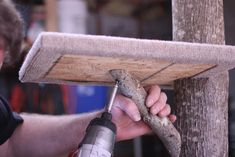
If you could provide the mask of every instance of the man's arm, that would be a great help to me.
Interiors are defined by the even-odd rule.
[[[22,114],[24,121],[23,125],[20,125],[15,131],[13,135],[7,142],[0,146],[0,150],[1,154],[5,154],[5,156],[10,157],[23,157],[27,156],[36,157],[52,157],[67,156],[70,151],[76,150],[85,133],[86,128],[89,122],[96,117],[100,115],[102,111],[92,112],[94,113],[76,115],[56,116],[52,116],[32,114]]]
[[[12,137],[6,142],[0,146],[0,152],[1,156],[14,157],[23,157],[27,156],[36,157],[56,157],[67,156],[69,152],[77,149],[78,145],[81,141],[85,133],[86,128],[89,122],[96,117],[101,115],[102,111],[97,111],[97,112],[75,115],[54,116],[50,116],[33,114],[23,114],[24,123],[17,128],[14,133]],[[141,120],[140,114],[136,105],[132,100],[121,95],[117,95],[115,99],[113,109],[112,108],[113,121],[117,127],[117,141],[129,139],[145,134],[151,131],[149,127],[144,123]],[[148,94],[146,101],[146,105],[149,109],[152,114],[162,117],[168,116],[173,123],[176,119],[175,115],[170,115],[170,107],[166,104],[167,98],[165,94],[161,92],[160,88],[157,86],[153,86],[147,90]]]

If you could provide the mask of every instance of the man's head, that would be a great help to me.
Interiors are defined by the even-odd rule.
[[[23,24],[19,14],[10,0],[0,0],[0,67],[3,61],[3,67],[11,66],[15,64],[18,60],[20,55],[21,46],[23,37]]]

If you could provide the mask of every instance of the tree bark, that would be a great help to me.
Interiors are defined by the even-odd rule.
[[[182,41],[202,43],[221,44],[225,44],[224,31],[224,27],[223,4],[223,0],[172,0],[173,34],[173,40],[178,41]]]
[[[155,115],[150,114],[145,104],[147,95],[147,93],[138,80],[132,77],[127,71],[119,69],[115,69],[110,71],[111,74],[114,79],[118,81],[120,92],[127,97],[131,98],[134,101],[138,108],[142,117],[144,122],[150,126],[154,133],[158,135],[158,136],[161,140],[172,157],[179,157],[180,153],[181,145],[181,138],[179,133],[174,126],[167,117],[163,118],[161,118]]]
[[[228,110],[227,106],[228,88],[228,78],[226,73],[213,78],[189,79],[185,79],[179,80],[175,82],[175,89],[176,93],[175,97],[176,107],[175,111],[178,117],[176,124],[177,129],[179,130],[182,138],[181,156],[184,157],[226,157],[228,156]]]
[[[227,71],[215,76],[211,76],[207,78],[189,78],[178,80],[174,82],[175,94],[175,109],[178,119],[176,123],[176,127],[179,131],[182,137],[182,142],[181,157],[206,157],[210,156],[217,157],[228,157],[228,85],[229,81]],[[223,0],[172,0],[173,26],[173,40],[178,41],[182,41],[204,43],[225,44],[224,33],[223,4]]]

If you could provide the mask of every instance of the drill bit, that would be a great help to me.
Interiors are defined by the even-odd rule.
[[[109,99],[109,103],[107,107],[107,112],[110,113],[112,108],[115,97],[117,93],[118,87],[118,81],[116,81],[116,83],[113,89],[110,100]]]

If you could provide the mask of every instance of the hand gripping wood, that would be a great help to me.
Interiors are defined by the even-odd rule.
[[[149,125],[152,129],[154,133],[156,133],[163,143],[169,152],[172,157],[179,157],[180,153],[181,145],[181,138],[179,133],[173,125],[168,118],[161,118],[155,115],[150,114],[145,104],[146,100],[147,94],[145,90],[141,85],[139,81],[131,76],[127,71],[119,69],[114,69],[116,70],[110,70],[110,72],[112,76],[115,80],[119,81],[119,88],[121,91],[123,95],[132,99],[136,104],[140,112],[144,122]]]

